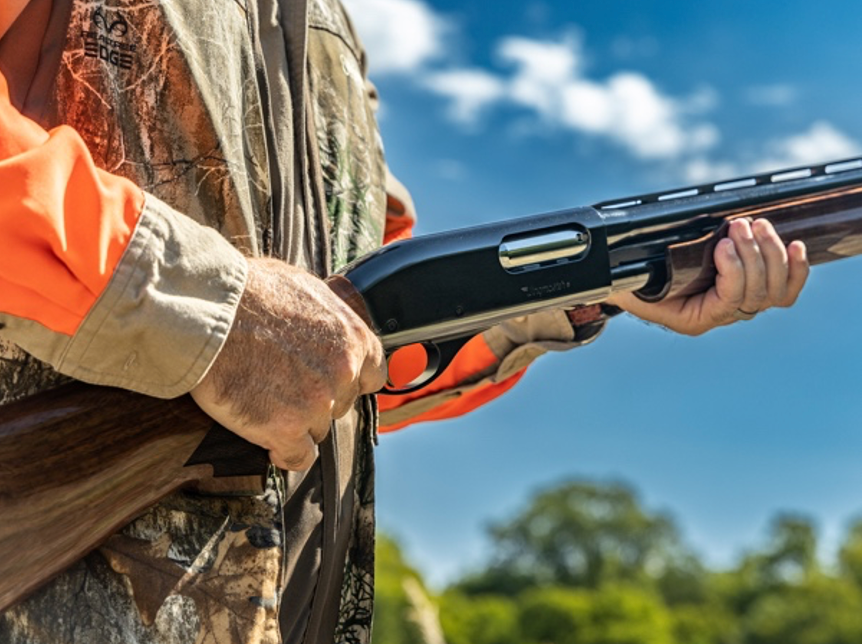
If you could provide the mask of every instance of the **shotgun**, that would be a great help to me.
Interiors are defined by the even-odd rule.
[[[548,309],[600,303],[616,290],[632,291],[649,301],[698,293],[714,284],[713,249],[734,217],[769,218],[783,241],[804,240],[812,265],[862,253],[862,157],[608,202],[396,242],[355,261],[328,282],[363,317],[380,338],[388,354],[414,343],[425,349],[426,366],[422,374],[405,386],[388,385],[385,393],[398,394],[421,389],[441,373],[468,339],[502,320]],[[121,390],[71,383],[1,407],[0,421],[0,611],[5,609],[92,549],[154,502],[184,485],[213,476],[263,475],[269,465],[266,452],[214,423],[186,396],[173,400],[159,400]]]

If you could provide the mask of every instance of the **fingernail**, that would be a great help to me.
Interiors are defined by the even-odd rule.
[[[730,224],[737,229],[737,234],[740,234],[744,236],[750,235],[750,223],[745,217],[740,219],[736,219]]]
[[[752,230],[759,236],[766,236],[769,229],[767,220],[757,219],[752,226]]]

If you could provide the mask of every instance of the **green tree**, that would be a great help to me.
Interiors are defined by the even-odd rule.
[[[375,644],[442,644],[436,607],[432,604],[419,573],[406,563],[399,547],[395,541],[384,535],[377,535],[375,582],[375,607],[373,628]]]
[[[524,644],[518,621],[518,609],[516,603],[512,598],[492,595],[468,596],[453,590],[443,594],[440,599],[440,618],[447,644]]]
[[[816,556],[817,542],[815,527],[810,519],[798,515],[782,514],[774,519],[771,528],[771,541],[768,551],[762,558],[763,574],[768,582],[777,583],[799,581],[817,571],[818,565]]]
[[[856,583],[862,589],[862,519],[858,519],[850,525],[844,541],[840,549],[838,558],[840,569],[843,575]]]
[[[804,517],[785,513],[777,516],[770,522],[769,535],[765,548],[761,551],[756,551],[745,556],[735,570],[712,575],[713,584],[728,605],[737,615],[744,615],[759,598],[786,586],[801,583],[810,576],[820,574],[816,556],[817,540],[813,523]]]
[[[719,593],[737,616],[742,639],[747,644],[846,644],[862,642],[862,592],[850,575],[835,576],[822,571],[816,556],[817,543],[815,525],[808,519],[799,515],[781,514],[771,522],[769,539],[764,550],[747,555],[735,570],[714,576]],[[851,531],[841,555],[842,566],[850,564],[858,536]]]
[[[662,569],[656,573],[657,588],[669,606],[693,604],[702,604],[714,600],[714,594],[711,587],[711,576],[696,556],[681,550],[669,552]]]
[[[672,630],[672,619],[660,596],[646,589],[619,585],[612,585],[601,588],[595,595],[594,602],[595,631],[592,638],[583,643],[598,644],[669,644],[673,643]]]
[[[743,626],[748,644],[857,644],[862,641],[862,595],[857,587],[849,581],[818,574],[810,576],[801,582],[777,587],[759,596],[743,618]]]
[[[527,591],[519,598],[520,618],[520,629],[524,636],[524,643],[582,644],[591,636],[593,605],[591,592],[586,590],[557,587],[546,587]]]
[[[680,644],[737,644],[742,641],[740,626],[737,618],[722,602],[713,600],[706,603],[696,604],[686,604],[674,607],[672,613],[674,640]]]
[[[627,486],[569,482],[538,493],[521,513],[491,528],[495,556],[486,570],[461,581],[443,597],[444,621],[450,644],[717,644],[859,644],[862,640],[862,519],[851,526],[839,554],[840,575],[822,570],[817,558],[817,533],[812,521],[801,515],[784,513],[771,520],[768,538],[762,548],[743,557],[735,569],[719,572],[706,570],[697,558],[682,545],[672,521],[664,515],[644,510]]]
[[[467,593],[500,592],[515,594],[533,586],[554,585],[594,588],[611,581],[635,581],[657,576],[672,566],[675,560],[685,556],[675,527],[669,516],[643,511],[633,490],[622,484],[601,485],[585,482],[568,482],[536,494],[526,509],[510,521],[494,525],[490,529],[496,555],[489,569],[464,581],[461,587]]]
[[[554,587],[537,589],[524,594],[519,602],[521,606],[520,623],[525,642],[564,644],[673,644],[672,618],[659,596],[645,589],[620,585],[610,585],[594,590]]]

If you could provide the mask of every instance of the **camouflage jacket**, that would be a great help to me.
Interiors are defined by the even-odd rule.
[[[61,341],[31,320],[0,314],[0,404],[49,388],[64,379],[36,355],[73,377],[165,397],[183,394],[201,377],[227,333],[244,281],[245,255],[272,255],[322,275],[382,244],[387,213],[403,218],[406,199],[387,198],[387,178],[362,49],[338,0],[34,0],[0,41],[0,70],[8,82],[12,106],[47,129],[65,123],[77,131],[99,168],[129,179],[146,192],[132,252],[126,250],[109,283],[72,338]],[[367,642],[370,636],[374,546],[372,450],[377,419],[376,400],[360,399],[351,414],[335,423],[315,465],[305,474],[270,472],[262,491],[247,483],[212,483],[171,495],[116,534],[98,549],[0,617],[0,641],[14,643],[108,642],[125,644],[255,642]],[[453,370],[420,395],[385,403],[388,428],[462,413],[509,389],[530,362],[548,350],[564,350],[592,340],[602,324],[575,325],[561,310],[512,320],[486,331],[466,357],[470,368]],[[189,312],[189,292],[203,309]],[[35,547],[49,535],[33,535]]]
[[[80,133],[99,167],[132,180],[146,192],[145,215],[158,222],[185,216],[213,228],[248,256],[273,255],[322,275],[381,244],[386,204],[384,160],[365,80],[363,53],[338,0],[193,0],[34,0],[2,42],[17,49],[4,71],[16,89],[17,109],[47,128],[67,123]],[[369,639],[373,566],[373,487],[372,444],[377,411],[373,400],[361,400],[323,444],[317,464],[304,475],[270,471],[263,492],[244,485],[225,490],[187,490],[165,499],[102,546],[0,618],[0,641],[14,643],[104,643],[363,642]],[[8,341],[0,341],[0,395],[4,402],[40,391],[63,377]],[[225,264],[245,261],[224,251]]]

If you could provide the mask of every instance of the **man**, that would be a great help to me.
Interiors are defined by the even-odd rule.
[[[269,450],[273,465],[261,490],[257,481],[204,482],[199,488],[172,495],[117,533],[107,543],[0,618],[0,642],[366,642],[369,637],[373,559],[373,444],[378,410],[373,396],[386,377],[380,345],[358,317],[318,278],[383,243],[409,234],[413,219],[409,199],[387,173],[373,115],[373,92],[364,81],[364,53],[336,0],[277,0],[198,2],[112,0],[6,0],[0,9],[0,294],[2,401],[9,401],[49,387],[66,376],[168,398],[190,392],[201,407],[225,426]],[[708,293],[682,301],[647,306],[631,296],[617,295],[610,303],[684,333],[699,333],[772,306],[792,305],[808,275],[803,245],[784,247],[768,223],[739,221],[716,249],[717,283]],[[472,340],[440,381],[418,396],[381,401],[383,423],[390,427],[462,413],[504,392],[543,350],[575,347],[602,319],[574,321],[559,310],[501,325]]]

